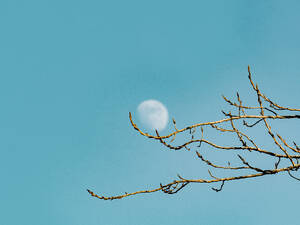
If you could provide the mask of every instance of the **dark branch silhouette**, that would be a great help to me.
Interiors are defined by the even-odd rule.
[[[299,169],[300,147],[293,141],[293,146],[286,141],[281,135],[273,132],[270,125],[270,121],[292,119],[300,119],[300,109],[291,108],[282,106],[276,103],[262,93],[258,87],[253,81],[249,65],[248,68],[248,78],[257,98],[258,106],[247,106],[242,103],[239,93],[237,93],[237,102],[232,101],[223,96],[224,100],[235,109],[237,114],[235,115],[230,112],[222,112],[225,118],[216,121],[200,123],[189,126],[182,129],[177,129],[176,122],[173,118],[173,123],[175,131],[161,137],[158,132],[154,135],[143,132],[133,121],[131,113],[129,113],[129,117],[132,127],[142,135],[148,138],[154,139],[158,141],[170,150],[191,150],[192,144],[197,143],[199,148],[204,143],[216,149],[227,151],[237,151],[242,153],[245,151],[252,154],[262,154],[268,157],[272,162],[275,161],[272,168],[264,169],[251,164],[241,155],[237,154],[240,164],[232,167],[230,162],[226,163],[229,165],[218,165],[205,158],[197,150],[195,155],[209,167],[217,169],[235,171],[248,171],[248,175],[241,175],[237,174],[232,176],[220,178],[215,176],[208,170],[211,179],[190,179],[177,175],[178,179],[165,185],[161,184],[158,188],[150,190],[144,190],[110,197],[100,196],[87,189],[91,196],[105,200],[110,200],[119,199],[133,195],[161,191],[167,194],[174,194],[181,190],[189,184],[198,183],[221,183],[220,188],[211,188],[217,192],[222,190],[225,182],[242,179],[252,178],[275,174],[286,171],[288,175],[300,182],[300,179],[292,175],[291,171],[296,171]],[[235,123],[241,121],[245,128],[251,128],[262,123],[267,133],[274,145],[274,149],[266,149],[259,147],[251,137],[238,129]],[[240,145],[225,146],[217,144],[209,140],[204,138],[204,128],[210,126],[218,132],[233,133],[239,141]],[[177,135],[187,133],[192,137],[189,140],[179,145],[171,145]],[[195,139],[194,133],[196,132],[196,128],[201,128],[201,139]],[[280,167],[280,163],[284,161],[289,163]],[[245,120],[255,120],[250,123]],[[230,129],[220,126],[230,126]],[[276,148],[281,153],[277,153]],[[268,106],[263,105],[268,103]]]

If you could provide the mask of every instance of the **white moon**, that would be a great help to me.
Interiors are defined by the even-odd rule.
[[[166,107],[160,102],[156,100],[147,100],[142,102],[138,107],[138,111],[139,117],[142,123],[151,129],[155,129],[159,131],[164,129],[166,126],[168,122],[168,111]]]

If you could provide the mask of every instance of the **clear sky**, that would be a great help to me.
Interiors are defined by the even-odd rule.
[[[216,120],[222,118],[220,110],[227,107],[221,98],[221,93],[231,97],[238,89],[243,100],[255,103],[255,94],[251,91],[247,77],[247,65],[251,65],[254,80],[259,84],[262,91],[283,105],[299,108],[300,62],[300,1],[226,1],[126,0],[97,1],[57,0],[0,0],[0,154],[1,193],[0,208],[0,224],[7,225],[101,225],[180,225],[184,224],[223,225],[241,224],[246,225],[271,225],[295,224],[299,216],[300,183],[290,178],[285,174],[228,183],[222,192],[214,192],[205,184],[191,185],[176,195],[167,195],[160,192],[130,197],[122,200],[103,201],[90,197],[86,191],[87,187],[101,195],[111,195],[158,187],[160,182],[167,183],[175,179],[177,173],[190,178],[207,177],[207,168],[201,161],[196,159],[194,152],[172,152],[157,143],[138,134],[129,124],[128,111],[132,112],[134,120],[139,123],[136,113],[139,103],[148,99],[157,99],[167,107],[171,118],[175,116],[179,129],[194,123]],[[278,127],[283,129],[282,134],[289,140],[299,140],[299,122],[286,127],[281,120]],[[212,136],[212,140],[223,142],[220,136]],[[264,143],[272,149],[270,139],[266,139]],[[215,160],[222,160],[223,155],[216,156]],[[163,133],[173,130],[170,125]],[[203,150],[210,150],[206,145]]]

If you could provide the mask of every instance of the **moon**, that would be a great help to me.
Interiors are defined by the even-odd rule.
[[[167,125],[169,116],[168,115],[168,111],[166,107],[160,102],[156,100],[151,99],[141,102],[137,108],[140,121],[147,127],[151,129],[155,129],[159,131],[165,129],[166,125]]]

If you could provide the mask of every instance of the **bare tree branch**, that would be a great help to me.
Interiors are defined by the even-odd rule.
[[[179,179],[164,185],[160,184],[158,188],[149,190],[145,190],[108,197],[98,195],[88,189],[89,194],[94,197],[105,200],[110,200],[119,199],[133,195],[149,193],[160,191],[167,194],[173,194],[177,193],[189,184],[196,183],[221,183],[220,188],[211,188],[217,192],[222,190],[225,182],[277,174],[277,173],[286,172],[293,178],[300,181],[300,179],[291,174],[291,171],[297,171],[300,167],[299,161],[300,155],[300,147],[293,141],[294,146],[292,146],[280,135],[272,131],[271,125],[271,121],[280,121],[288,119],[300,119],[300,114],[290,114],[300,112],[300,109],[292,108],[279,105],[263,94],[258,87],[253,81],[249,65],[248,68],[248,77],[250,84],[256,95],[258,106],[248,106],[244,105],[238,92],[236,93],[237,103],[232,101],[224,96],[222,96],[225,101],[236,110],[235,114],[223,112],[224,118],[215,121],[198,123],[181,129],[177,128],[175,119],[173,119],[173,123],[175,131],[163,136],[159,135],[158,130],[154,134],[150,134],[143,131],[133,122],[132,116],[129,112],[129,119],[133,128],[139,133],[144,136],[158,141],[168,149],[177,151],[186,149],[190,151],[195,143],[200,144],[196,147],[200,147],[203,142],[215,150],[224,151],[238,151],[242,153],[254,155],[260,153],[256,156],[267,156],[266,160],[271,159],[272,168],[264,169],[250,164],[246,156],[237,154],[240,161],[234,168],[227,159],[228,166],[218,165],[210,160],[203,157],[198,150],[195,155],[209,167],[213,169],[227,170],[234,175],[222,178],[216,177],[208,168],[208,173],[212,179],[191,179],[176,175]],[[261,122],[263,122],[266,132],[274,144],[275,148],[267,149],[260,147],[255,143],[254,138],[241,131],[236,124],[242,120],[245,129],[249,129],[255,126]],[[204,136],[204,127],[215,129],[216,132],[232,134],[237,138],[239,144],[230,146],[224,146],[208,140]],[[181,134],[188,134],[190,139],[176,146],[171,143]],[[196,128],[201,127],[201,139],[195,138]],[[289,166],[280,166],[282,161],[288,162]],[[237,174],[242,170],[249,173],[245,175]],[[251,125],[244,120],[255,120]],[[275,149],[281,150],[282,154],[275,153]],[[227,125],[232,128],[223,128]],[[268,108],[263,104],[269,104]],[[285,115],[280,114],[284,111]]]

